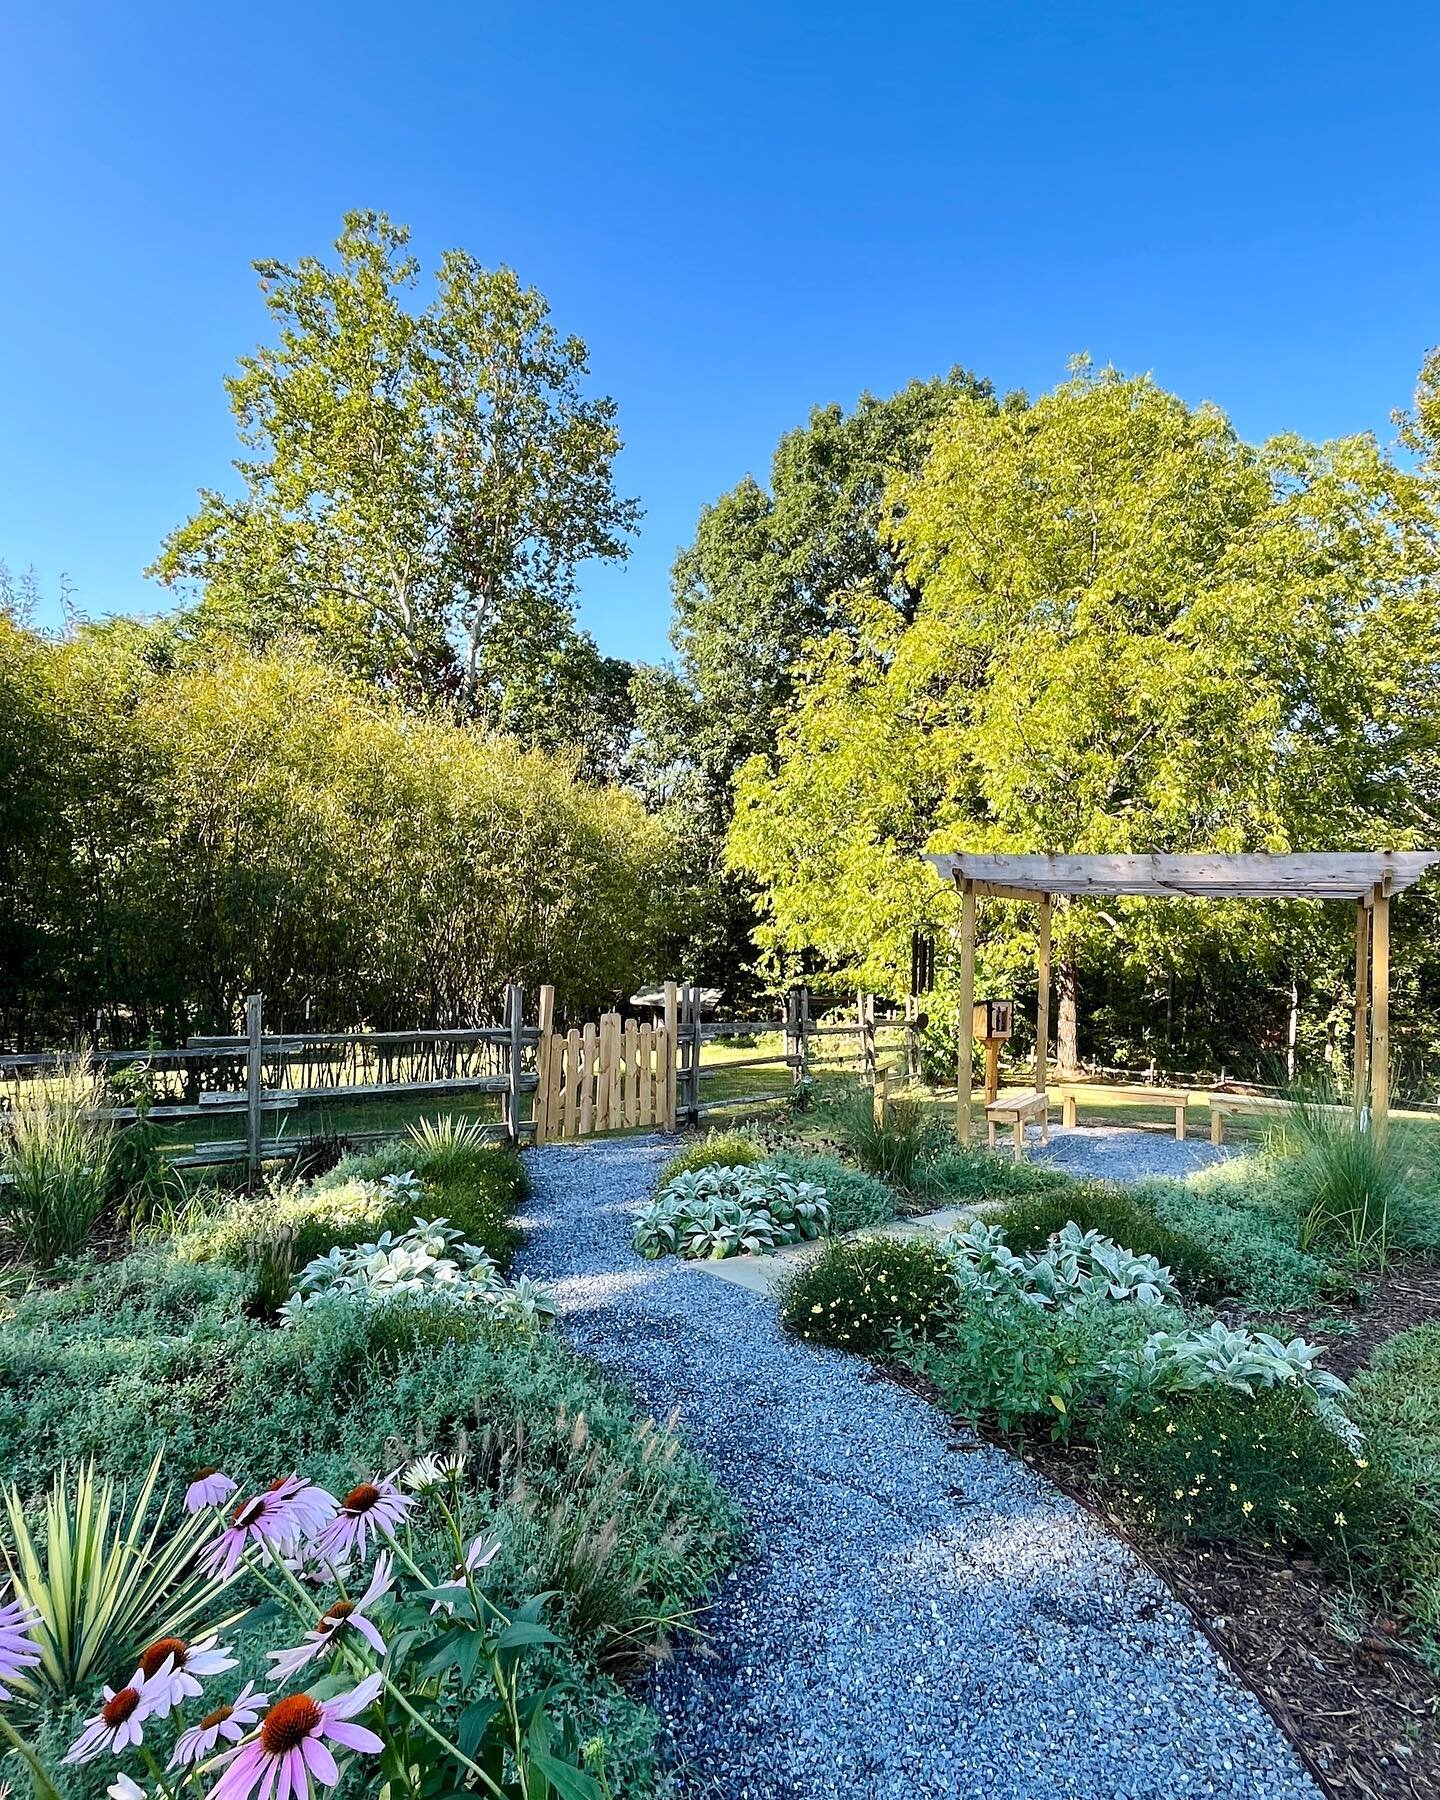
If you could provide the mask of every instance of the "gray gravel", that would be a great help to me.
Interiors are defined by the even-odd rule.
[[[864,1362],[801,1344],[779,1331],[773,1302],[671,1259],[646,1264],[629,1249],[630,1217],[647,1194],[666,1149],[633,1141],[539,1150],[528,1159],[536,1181],[519,1266],[556,1292],[563,1330],[576,1349],[627,1379],[647,1410],[678,1409],[685,1439],[744,1507],[752,1534],[708,1617],[709,1651],[686,1650],[655,1676],[651,1698],[668,1724],[683,1794],[738,1800],[916,1800],[932,1796],[1023,1797],[1314,1796],[1316,1791],[1258,1702],[1230,1676],[1166,1590],[1129,1553],[1015,1458],[956,1434],[929,1405],[873,1375]]]
[[[1166,1129],[1143,1130],[1126,1127],[1102,1127],[1083,1124],[1072,1128],[1051,1126],[1049,1147],[1040,1144],[1038,1130],[1027,1134],[1026,1154],[1031,1160],[1047,1163],[1071,1175],[1134,1182],[1150,1177],[1182,1177],[1243,1152],[1232,1146],[1214,1147],[1204,1138],[1177,1139]],[[1002,1139],[1000,1151],[1006,1151],[1007,1141]]]

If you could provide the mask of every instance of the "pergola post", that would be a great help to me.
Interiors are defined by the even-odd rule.
[[[976,935],[976,898],[974,882],[966,878],[962,885],[961,926],[961,953],[957,1059],[956,1135],[961,1145],[968,1146],[971,1140],[972,1121],[971,1112],[973,1085],[973,1020]]]
[[[1390,1076],[1389,1035],[1389,965],[1390,961],[1389,898],[1382,885],[1376,885],[1371,908],[1372,978],[1370,1064],[1371,1124],[1378,1137],[1383,1139],[1388,1128]]]
[[[1370,920],[1367,903],[1361,900],[1356,906],[1355,941],[1355,995],[1352,1099],[1357,1115],[1363,1112],[1367,1100],[1368,1077],[1369,987]]]
[[[1034,1090],[1043,1095],[1047,1090],[1047,1070],[1049,1047],[1052,897],[1049,893],[1042,893],[1038,905],[1037,948],[1038,985]]]

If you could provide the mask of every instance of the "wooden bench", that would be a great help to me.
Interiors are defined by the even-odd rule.
[[[1210,1142],[1217,1146],[1223,1144],[1223,1120],[1226,1115],[1282,1116],[1292,1111],[1294,1106],[1292,1101],[1276,1097],[1223,1092],[1211,1094],[1209,1103],[1211,1119]],[[1345,1105],[1326,1104],[1306,1109],[1329,1114],[1347,1114],[1353,1116],[1353,1108]]]
[[[1175,1138],[1183,1141],[1187,1134],[1187,1110],[1192,1091],[1176,1088],[1137,1084],[1116,1086],[1108,1084],[1101,1085],[1077,1084],[1060,1084],[1056,1090],[1062,1101],[1062,1123],[1067,1127],[1076,1127],[1078,1103],[1083,1099],[1101,1101],[1115,1096],[1173,1106],[1175,1115]]]
[[[1026,1122],[1038,1118],[1041,1122],[1042,1142],[1048,1144],[1049,1099],[1047,1094],[1034,1091],[1003,1093],[985,1106],[989,1148],[993,1151],[996,1147],[997,1126],[1014,1125],[1014,1157],[1017,1162],[1024,1158],[1024,1130]]]

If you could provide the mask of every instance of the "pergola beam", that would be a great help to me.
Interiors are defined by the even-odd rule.
[[[1365,851],[1361,852],[1156,855],[1079,855],[964,853],[929,856],[941,878],[972,881],[981,896],[1034,901],[1047,894],[1263,899],[1367,899],[1377,891],[1388,899],[1412,885],[1440,858],[1440,853],[1427,851]]]
[[[973,1020],[976,931],[976,896],[973,882],[965,881],[961,883],[962,901],[960,987],[957,1044],[956,1134],[961,1146],[970,1144],[972,1127],[973,1061]]]

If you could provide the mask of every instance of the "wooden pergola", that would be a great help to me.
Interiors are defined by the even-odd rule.
[[[987,896],[1034,903],[1038,911],[1038,986],[1035,1069],[1035,1091],[1045,1094],[1049,1039],[1051,915],[1055,896],[1096,897],[1146,896],[1241,900],[1306,900],[1350,902],[1355,908],[1354,1104],[1360,1109],[1368,1092],[1374,1129],[1383,1134],[1389,1114],[1390,1080],[1389,1022],[1390,902],[1440,860],[1440,851],[1358,851],[1292,854],[1083,855],[958,853],[927,856],[943,880],[952,880],[961,893],[960,1047],[957,1089],[957,1130],[962,1143],[970,1141],[973,1076],[965,1035],[973,1014],[977,898]]]

